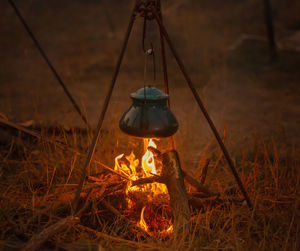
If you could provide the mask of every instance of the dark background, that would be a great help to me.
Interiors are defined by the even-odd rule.
[[[271,0],[273,11],[275,34],[278,52],[277,62],[270,63],[263,12],[263,0],[194,0],[176,1],[167,0],[162,2],[164,21],[169,33],[221,134],[226,127],[227,139],[230,150],[238,153],[253,146],[256,138],[268,138],[277,137],[284,144],[291,146],[299,143],[300,107],[300,70],[300,2],[296,0]],[[100,0],[74,0],[70,1],[48,0],[14,0],[17,6],[50,59],[76,100],[85,111],[92,126],[96,125],[111,78],[134,1]],[[30,120],[43,125],[62,125],[66,127],[83,126],[76,113],[7,1],[0,0],[0,50],[1,54],[0,73],[0,112],[14,122],[25,122]],[[180,124],[180,129],[176,136],[178,147],[183,154],[183,158],[198,159],[199,150],[215,141],[169,51],[167,51],[172,109],[176,115]],[[143,86],[144,55],[142,51],[142,20],[137,18],[105,122],[105,128],[112,128],[118,132],[118,120],[123,112],[130,104],[129,94]],[[154,23],[148,25],[146,47],[153,41],[156,53],[158,78],[154,84],[152,80],[152,67],[149,63],[147,82],[159,88],[163,88],[158,37],[158,28]]]

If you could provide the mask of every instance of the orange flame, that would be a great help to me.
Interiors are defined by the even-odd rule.
[[[156,171],[154,159],[154,156],[152,152],[148,150],[149,145],[150,146],[156,148],[158,148],[157,147],[153,141],[152,139],[144,139],[144,146],[147,146],[146,152],[142,158],[142,167],[145,173],[146,177],[152,176],[150,175],[153,174],[157,174]]]
[[[149,227],[145,220],[144,213],[144,212],[146,208],[146,206],[144,206],[141,211],[140,219],[138,223],[137,224],[139,227],[147,232],[149,232]],[[165,236],[171,234],[173,231],[173,226],[171,222],[168,224],[170,224],[168,228],[164,230],[160,230],[154,234],[156,234],[161,236]],[[151,234],[150,232],[149,234]]]
[[[143,230],[148,231],[148,227],[147,224],[144,219],[144,211],[146,207],[144,206],[142,209],[141,213],[140,220],[137,225],[143,229]]]
[[[144,145],[145,153],[141,159],[141,168],[139,172],[137,170],[140,164],[140,162],[135,156],[132,151],[130,155],[126,156],[123,153],[115,158],[115,170],[119,172],[128,177],[132,181],[136,180],[140,178],[152,177],[154,175],[159,175],[161,170],[157,169],[155,161],[155,157],[151,151],[147,149],[150,146],[154,148],[157,148],[156,144],[155,144],[153,139],[144,139]],[[147,199],[152,200],[154,195],[167,194],[167,188],[165,184],[159,183],[152,183],[147,185],[139,186],[131,186],[129,181],[126,191],[127,196],[129,192],[138,191],[147,191],[149,194]],[[138,225],[146,231],[150,231],[144,219],[144,213],[145,207],[143,207]],[[127,198],[127,204],[128,208],[132,208],[134,202]],[[169,233],[173,231],[173,226],[171,225],[165,232]]]
[[[172,233],[173,231],[173,225],[170,225],[168,229],[167,228],[166,233]]]
[[[137,170],[138,165],[139,167],[139,161],[131,151],[131,155],[125,156],[123,153],[115,158],[115,170],[121,173],[126,176],[132,180],[136,180],[139,178],[144,178],[159,174],[159,173],[155,165],[155,159],[153,153],[147,148],[150,146],[157,148],[156,144],[154,143],[153,139],[144,139],[145,153],[142,158],[142,167],[143,173],[138,175]],[[164,193],[167,194],[167,189],[165,185],[160,183],[154,183],[143,187],[145,188],[155,194],[160,194]],[[126,191],[144,191],[142,186],[136,187],[130,187],[130,183]]]

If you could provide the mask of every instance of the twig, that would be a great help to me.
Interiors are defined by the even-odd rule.
[[[107,209],[121,218],[127,220],[125,221],[131,222],[123,215],[109,203],[104,199],[102,200],[101,201],[101,202]]]
[[[223,156],[223,151],[221,151],[214,166],[212,170],[213,173],[219,164]],[[222,142],[225,143],[226,139],[227,133],[226,127],[224,127]]]
[[[42,136],[34,131],[32,130],[30,130],[24,127],[10,121],[2,118],[0,118],[0,123],[2,123],[4,125],[12,128],[23,132],[39,139],[42,139]],[[54,141],[57,143],[59,142]],[[53,140],[48,140],[51,141]]]
[[[46,241],[51,237],[56,234],[60,232],[70,225],[73,224],[80,222],[78,217],[69,216],[69,217],[62,219],[56,223],[48,227],[43,230],[38,234],[33,236],[27,243],[24,248],[21,249],[21,251],[32,251],[40,248],[43,244]]]
[[[151,146],[147,146],[149,147],[147,149],[151,151],[156,157],[161,157],[161,153],[162,155],[161,151],[160,151],[157,149]]]
[[[166,177],[160,176],[151,176],[153,177],[141,178],[137,180],[133,180],[129,181],[131,187],[136,186],[144,185],[156,182],[161,183],[165,183],[166,179]],[[109,184],[107,191],[109,192],[105,194],[106,196],[109,194],[114,193],[120,190],[125,188],[128,183],[128,181],[127,181],[119,183],[110,185]]]
[[[204,186],[205,182],[207,176],[207,172],[210,161],[210,159],[207,159],[205,164],[202,170],[201,178],[200,183],[202,186],[203,184]]]
[[[201,184],[189,174],[185,171],[183,170],[184,179],[191,185],[197,189],[197,191],[202,192],[211,196],[215,194],[208,189],[206,187]]]
[[[24,244],[23,242],[15,241],[4,241],[0,240],[0,245],[3,251],[4,250],[20,250],[20,249]]]
[[[244,199],[234,198],[222,198],[217,195],[213,196],[207,197],[201,195],[195,194],[189,194],[189,202],[192,207],[197,208],[199,209],[204,207],[204,205],[209,205],[207,204],[213,205],[225,203],[227,203],[227,202],[240,204],[244,202],[245,201]]]
[[[50,139],[42,136],[36,132],[32,130],[30,130],[19,125],[10,121],[0,118],[0,123],[7,126],[27,134],[37,138],[42,141],[50,143],[55,145],[65,150],[67,150],[76,154],[82,157],[88,158],[86,157],[88,156],[84,154],[73,148],[67,146],[60,142],[59,141]],[[129,180],[129,178],[122,174],[112,169],[99,161],[93,160],[93,163],[100,165],[106,169],[107,170],[127,180]]]
[[[137,180],[133,181],[131,181],[131,186],[135,186],[147,184],[156,182],[160,183],[164,183],[164,178],[160,176],[152,176],[154,177],[141,178]]]
[[[137,180],[133,180],[122,182],[121,182],[110,184],[106,187],[109,189],[107,189],[109,193],[114,192],[121,189],[125,188],[126,185],[129,181],[130,183],[130,187],[143,185],[156,182],[160,183],[164,183],[165,179],[165,177],[159,176],[151,176],[153,177],[141,178]],[[103,182],[103,181],[92,176],[88,176],[88,179],[95,182]],[[114,188],[114,190],[111,189]]]
[[[83,230],[85,230],[91,232],[96,235],[96,236],[101,237],[114,241],[129,244],[127,245],[132,245],[138,247],[146,247],[155,250],[160,249],[162,249],[156,246],[152,246],[152,245],[140,242],[130,241],[132,240],[127,240],[122,238],[111,236],[107,234],[100,232],[97,231],[88,227],[81,225],[79,225],[77,226]]]
[[[86,209],[90,205],[91,201],[89,200],[91,196],[91,195],[94,190],[95,189],[100,186],[101,188],[99,192],[97,194],[97,198],[101,197],[103,194],[106,188],[105,184],[97,184],[95,187],[95,185],[89,188],[84,204],[81,208],[76,214],[75,216],[80,216]]]

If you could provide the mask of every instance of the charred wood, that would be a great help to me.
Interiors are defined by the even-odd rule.
[[[162,170],[162,177],[164,177],[164,183],[166,184],[170,198],[170,206],[171,206],[174,219],[174,230],[178,232],[184,232],[189,230],[190,212],[188,201],[188,198],[183,178],[183,171],[182,171],[178,154],[175,150],[173,150],[162,154],[161,156],[163,165]]]

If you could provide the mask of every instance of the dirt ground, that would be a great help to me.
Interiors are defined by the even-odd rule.
[[[253,148],[256,139],[262,137],[269,139],[275,137],[288,146],[299,145],[300,111],[300,67],[299,39],[300,19],[296,12],[300,13],[300,5],[295,1],[288,1],[283,4],[278,1],[273,1],[276,38],[278,45],[278,61],[269,63],[267,45],[260,1],[255,0],[233,1],[194,1],[163,1],[165,23],[174,42],[212,118],[221,134],[226,127],[226,141],[230,151],[239,154],[244,150]],[[93,1],[36,1],[15,1],[15,2],[47,54],[76,100],[86,112],[91,125],[95,127],[110,82],[132,6],[132,1]],[[73,108],[6,0],[0,0],[0,48],[1,54],[0,77],[0,112],[16,123],[31,120],[46,125],[83,126]],[[171,106],[179,122],[180,128],[176,136],[178,148],[184,160],[197,161],[201,152],[205,146],[214,141],[206,122],[168,50]],[[105,128],[110,127],[113,120],[117,129],[118,119],[122,113],[130,104],[129,94],[142,87],[144,57],[141,47],[142,20],[137,20],[113,95],[105,122]],[[150,24],[147,36],[147,45],[151,41],[158,47],[156,25]],[[153,85],[159,88],[164,88],[160,66],[159,49],[157,49],[157,63],[158,79]],[[240,39],[243,33],[256,36],[244,39]]]

